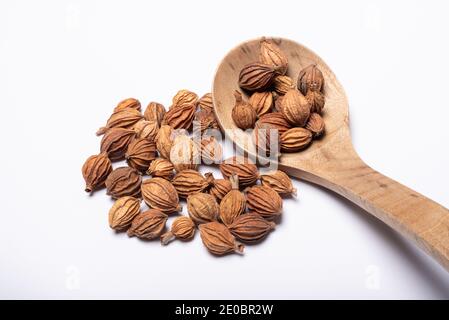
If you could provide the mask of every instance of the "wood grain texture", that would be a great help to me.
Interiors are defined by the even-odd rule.
[[[317,140],[306,150],[296,153],[282,155],[278,162],[280,169],[292,176],[301,178],[325,187],[347,198],[414,242],[449,271],[449,210],[435,202],[372,169],[361,160],[352,146],[348,116],[348,102],[343,88],[333,73],[323,60],[310,50],[295,42],[285,39],[271,38],[285,52],[289,60],[289,69],[287,74],[296,81],[300,70],[312,63],[316,63],[325,78],[324,92],[326,101],[323,117],[326,127],[326,133],[323,139]],[[238,86],[238,77],[240,69],[247,64],[258,60],[259,38],[244,43],[231,50],[218,67],[213,84],[213,97],[216,116],[221,127],[238,148],[254,156],[255,147],[250,134],[237,128],[231,119],[231,111],[234,104],[233,90],[241,90]],[[235,129],[230,132],[224,129]]]

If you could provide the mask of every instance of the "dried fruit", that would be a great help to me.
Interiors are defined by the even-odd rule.
[[[247,205],[250,212],[254,212],[258,214],[262,217],[268,220],[272,220],[281,215],[282,211],[282,199],[276,191],[271,188],[267,186],[260,185],[256,185],[246,190]]]
[[[190,195],[201,192],[208,187],[208,183],[201,173],[194,170],[188,169],[180,172],[176,174],[172,181],[172,183],[178,193],[179,197],[186,198]]]
[[[311,107],[311,112],[321,114],[325,104],[325,99],[324,94],[319,91],[315,91],[309,90],[305,96],[309,103]]]
[[[171,179],[173,175],[174,167],[172,163],[170,161],[163,158],[158,158],[154,160],[153,160],[150,165],[146,173],[150,175],[153,177],[160,177],[169,180]]]
[[[274,222],[267,221],[258,214],[254,213],[246,213],[236,218],[234,222],[228,227],[231,233],[238,239],[243,242],[254,243],[259,241],[266,237],[270,231],[274,230],[275,226]]]
[[[84,179],[86,183],[85,190],[87,192],[91,192],[98,188],[103,187],[108,176],[112,171],[112,166],[111,162],[107,156],[107,153],[103,152],[98,155],[94,155],[89,157],[85,162],[82,167],[82,174]]]
[[[209,165],[213,164],[217,164],[221,163],[223,155],[223,151],[221,145],[217,139],[213,136],[203,136],[200,145],[202,162]]]
[[[155,102],[150,102],[147,107],[144,113],[144,118],[148,121],[156,121],[159,127],[160,126],[164,117],[165,113],[166,113],[165,108],[162,104]]]
[[[167,111],[163,119],[162,124],[170,125],[174,129],[184,129],[189,130],[192,126],[193,121],[196,108],[194,104],[182,104],[172,108]]]
[[[307,99],[296,89],[291,89],[286,93],[282,99],[281,112],[288,122],[295,126],[303,127],[306,123],[310,115],[310,105]]]
[[[315,64],[312,64],[302,70],[299,74],[297,84],[298,89],[305,95],[306,95],[308,91],[322,91],[324,84],[324,78],[322,73]]]
[[[198,100],[197,105],[200,110],[214,111],[213,110],[213,102],[212,95],[211,93],[207,93],[204,95]]]
[[[232,190],[232,186],[231,182],[227,179],[215,179],[212,173],[205,173],[205,176],[208,183],[210,187],[209,192],[209,194],[213,195],[217,201],[217,202],[221,202],[222,198],[228,193]]]
[[[282,195],[288,195],[292,194],[292,195],[296,196],[297,190],[293,187],[292,182],[288,175],[282,171],[276,170],[276,171],[261,175],[260,179],[263,186],[267,186],[272,188],[273,190]]]
[[[256,122],[256,126],[268,125],[270,128],[274,128],[278,130],[279,134],[280,135],[285,132],[292,127],[290,123],[286,120],[282,113],[276,112],[272,112],[274,113],[269,113],[260,117],[258,121]]]
[[[172,102],[173,104],[171,108],[181,106],[188,105],[192,105],[196,106],[197,100],[198,102],[198,97],[195,93],[188,90],[181,90],[177,92],[177,94],[173,97]]]
[[[259,172],[256,165],[250,160],[246,157],[239,156],[235,156],[225,160],[220,166],[220,170],[223,176],[228,179],[235,173],[238,177],[239,183],[241,187],[249,186],[250,185],[255,184],[259,177]]]
[[[250,104],[244,101],[241,93],[237,89],[234,93],[235,99],[235,104],[232,110],[232,117],[234,122],[236,126],[244,130],[251,128],[253,128],[257,117],[255,110]]]
[[[270,112],[273,105],[273,97],[272,92],[269,91],[265,92],[254,92],[251,96],[248,102],[253,107],[256,112],[257,116],[259,117]]]
[[[144,138],[135,138],[129,145],[125,157],[129,166],[143,172],[147,170],[152,160],[156,159],[156,147],[154,142]]]
[[[137,138],[143,138],[147,139],[151,141],[155,141],[159,128],[158,123],[155,121],[140,120],[142,121],[137,122],[133,128],[133,129],[136,133]]]
[[[130,142],[133,140],[136,135],[134,131],[132,130],[121,128],[111,128],[106,132],[102,138],[101,143],[101,152],[107,152],[108,156],[111,161],[116,161],[124,159],[126,151]]]
[[[138,111],[142,110],[141,109],[141,104],[139,101],[139,100],[133,98],[129,98],[124,100],[118,103],[118,105],[114,108],[114,112],[120,111],[126,109],[134,109]]]
[[[257,149],[257,154],[262,157],[275,156],[279,155],[280,147],[279,138],[280,140],[280,134],[278,129],[273,125],[257,121],[252,134],[252,137]]]
[[[292,128],[282,134],[280,139],[281,145],[281,151],[288,152],[296,152],[301,150],[307,147],[311,143],[312,139],[312,133],[308,129],[302,128]]]
[[[312,113],[310,116],[305,128],[311,131],[314,137],[318,137],[322,135],[324,133],[325,127],[324,121],[322,117],[317,113]]]
[[[130,196],[126,196],[120,198],[116,200],[109,212],[109,224],[111,228],[117,230],[121,230],[126,229],[130,225],[132,221],[140,212],[140,200]]]
[[[156,146],[158,151],[161,156],[162,157],[166,159],[170,159],[170,153],[175,135],[173,128],[167,125],[162,125],[159,130],[157,135],[156,136]]]
[[[159,237],[164,229],[166,222],[168,218],[167,215],[158,210],[154,209],[150,209],[146,211],[139,214],[135,216],[127,233],[129,237],[135,236],[142,239],[151,240]]]
[[[194,126],[194,131],[198,130],[202,133],[208,129],[214,129],[218,128],[218,123],[213,112],[208,110],[201,110],[195,113]]]
[[[233,252],[240,254],[242,254],[244,249],[244,245],[236,241],[234,237],[227,228],[223,225],[215,221],[204,224],[201,224],[199,227],[201,238],[203,243],[209,251],[213,254],[218,255],[222,255]]]
[[[193,238],[195,233],[195,224],[188,216],[182,216],[175,219],[172,224],[171,230],[165,233],[161,237],[161,241],[162,245],[166,245],[175,238],[184,241],[189,240]]]
[[[273,41],[266,39],[262,39],[260,43],[260,53],[259,58],[260,62],[277,67],[280,67],[279,71],[281,74],[285,74],[287,70],[288,66],[288,60],[286,56],[282,51]]]
[[[217,220],[219,212],[219,207],[215,199],[212,195],[204,193],[197,193],[192,195],[188,196],[187,201],[187,209],[190,217],[196,224],[200,224],[205,223],[212,221]]]
[[[197,169],[200,162],[200,154],[197,146],[190,137],[184,134],[181,134],[174,139],[172,147],[170,151],[170,159],[176,171],[179,172],[190,169],[195,170]]]
[[[282,104],[283,94],[282,96],[278,96],[275,100],[274,105],[274,110],[278,113],[280,113],[282,110]]]
[[[142,182],[141,188],[142,196],[146,204],[151,208],[159,210],[165,214],[169,214],[175,212],[181,211],[181,207],[179,204],[179,199],[176,190],[170,182],[162,178],[155,178],[147,179]]]
[[[124,109],[114,112],[110,117],[107,122],[106,126],[99,129],[96,134],[101,135],[105,133],[108,129],[113,128],[130,128],[136,123],[144,117],[139,113],[141,112],[135,109],[130,108]]]
[[[107,194],[114,198],[118,198],[126,196],[138,197],[140,193],[140,188],[142,177],[136,169],[128,167],[119,167],[112,171],[109,175],[105,182],[107,190]]]
[[[223,198],[220,203],[220,207],[219,214],[221,221],[226,225],[232,224],[237,217],[245,212],[246,208],[246,201],[245,197],[242,192],[239,191],[238,180],[238,176],[232,175],[230,179],[232,190],[227,193]]]
[[[288,91],[293,88],[294,88],[294,84],[293,79],[288,76],[284,75],[280,75],[275,77],[273,81],[273,85],[275,90],[278,94],[285,95],[287,91]]]
[[[280,70],[283,68],[278,66],[277,67],[261,63],[252,63],[243,67],[239,75],[239,86],[243,89],[250,91],[257,91],[265,89],[271,85],[275,76],[281,74]]]

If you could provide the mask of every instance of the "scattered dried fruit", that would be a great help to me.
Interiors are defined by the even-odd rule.
[[[311,131],[314,137],[318,137],[322,135],[324,133],[325,127],[324,121],[322,117],[317,113],[312,113],[310,116],[305,128]]]
[[[213,110],[213,102],[212,95],[211,93],[207,93],[204,95],[198,100],[197,105],[200,110],[214,111]]]
[[[263,38],[260,43],[260,50],[259,61],[267,65],[271,65],[275,67],[279,67],[280,74],[285,74],[287,70],[288,66],[288,60],[286,56],[278,46],[271,40],[265,39]]]
[[[232,110],[232,118],[237,127],[243,130],[250,129],[248,128],[253,128],[257,117],[255,109],[248,103],[244,101],[241,93],[237,89],[234,93],[235,101],[235,105]]]
[[[162,124],[166,124],[170,126],[174,129],[184,129],[189,130],[192,126],[193,121],[196,108],[196,104],[180,104],[182,105],[177,105],[173,107],[166,112],[162,122]]]
[[[166,112],[165,108],[162,104],[155,102],[150,102],[147,107],[144,113],[144,118],[148,121],[154,121],[160,126],[164,117]]]
[[[109,224],[112,229],[119,230],[123,230],[128,228],[132,221],[140,212],[140,201],[133,197],[129,196],[125,196],[120,198],[116,200],[109,212]]]
[[[238,180],[241,187],[249,186],[250,185],[255,184],[259,177],[259,172],[256,165],[250,160],[246,157],[239,156],[235,156],[225,160],[220,166],[220,170],[223,176],[228,179],[234,174],[238,175]]]
[[[196,104],[198,100],[198,95],[193,92],[184,89],[177,92],[177,94],[173,97],[172,102],[173,104],[171,108],[181,106],[188,105],[192,105],[196,106]]]
[[[258,242],[267,236],[269,232],[275,229],[275,223],[268,221],[263,218],[258,214],[254,213],[246,213],[236,218],[232,224],[228,227],[231,233],[238,239],[243,242],[252,243]]]
[[[105,133],[108,129],[113,128],[130,128],[136,123],[143,118],[142,114],[137,110],[132,108],[122,109],[123,110],[116,111],[111,115],[107,122],[106,126],[99,129],[96,134],[101,135]]]
[[[163,158],[158,158],[154,160],[153,160],[150,165],[146,173],[151,176],[154,177],[160,177],[170,181],[173,176],[174,167],[172,163],[168,160]]]
[[[140,194],[140,187],[142,179],[141,175],[136,169],[128,167],[119,167],[112,171],[107,178],[105,182],[107,190],[107,194],[116,199],[122,197],[127,196],[138,197]]]
[[[298,78],[297,86],[300,91],[305,95],[306,95],[308,91],[322,91],[324,84],[324,78],[322,73],[315,64],[311,64],[300,72]]]
[[[168,218],[167,215],[158,210],[154,209],[150,209],[135,216],[127,233],[129,237],[135,236],[142,239],[149,240],[155,239],[159,237],[164,229],[166,222]]]
[[[273,105],[273,96],[270,90],[265,92],[255,92],[253,93],[248,101],[249,103],[254,109],[258,117],[260,117],[270,112]]]
[[[271,85],[275,76],[281,74],[282,67],[277,66],[277,67],[261,63],[252,63],[245,66],[241,71],[239,77],[239,86],[243,89],[250,91],[257,91],[265,89]]]
[[[195,170],[188,169],[177,173],[173,179],[172,184],[175,188],[179,196],[183,198],[187,198],[190,195],[201,192],[207,188],[209,184],[202,174]]]
[[[162,245],[167,245],[171,241],[175,239],[175,238],[180,240],[185,241],[189,240],[193,238],[195,233],[195,224],[188,216],[182,216],[175,219],[172,224],[171,230],[165,233],[161,237],[161,241]]]
[[[279,75],[274,78],[273,83],[274,88],[277,93],[281,95],[285,95],[290,89],[294,88],[294,84],[293,79],[288,76],[284,75]]]
[[[307,99],[296,89],[291,89],[286,93],[282,99],[281,111],[283,115],[289,123],[296,126],[303,127],[306,123],[310,115],[311,108],[309,103]]]
[[[133,129],[136,133],[137,138],[144,138],[154,142],[159,129],[159,124],[155,121],[140,120],[140,121],[136,123]]]
[[[190,218],[197,224],[207,223],[208,222],[217,220],[219,212],[219,207],[215,199],[212,195],[204,193],[196,193],[188,196],[187,201],[187,208]]]
[[[315,91],[309,90],[305,96],[309,103],[311,107],[311,112],[321,114],[325,104],[325,99],[324,94],[319,91]]]
[[[227,226],[233,223],[236,218],[240,215],[244,213],[246,209],[246,201],[245,197],[242,192],[239,191],[239,179],[237,175],[232,175],[230,179],[232,190],[227,193],[223,198],[220,203],[220,208],[219,212],[220,220]]]
[[[170,151],[170,159],[176,171],[180,172],[184,170],[197,170],[198,166],[200,162],[200,153],[197,146],[190,137],[184,134],[181,134],[174,139],[173,144]]]
[[[112,171],[112,165],[107,155],[107,153],[103,152],[98,155],[94,155],[89,157],[84,164],[82,168],[82,172],[84,179],[86,183],[85,190],[87,192],[91,192],[98,188],[103,187],[108,176]]]
[[[281,145],[281,151],[286,152],[297,152],[301,150],[306,148],[312,141],[312,133],[310,130],[303,128],[292,128],[282,134],[280,139]]]
[[[167,125],[162,125],[159,130],[155,140],[156,140],[156,146],[160,156],[166,159],[170,159],[170,153],[175,135],[173,128]]]
[[[125,157],[129,166],[138,170],[144,173],[148,168],[150,164],[156,157],[156,147],[154,142],[144,138],[135,138],[129,145]]]
[[[102,153],[104,152],[108,154],[109,159],[112,161],[117,161],[121,160],[125,158],[125,154],[129,144],[134,138],[136,135],[134,131],[132,130],[121,128],[111,128],[106,132],[102,138],[101,143],[101,147],[100,149]]]
[[[147,179],[142,182],[141,188],[142,196],[146,204],[151,208],[159,210],[164,213],[168,214],[180,211],[182,209],[179,203],[179,199],[176,190],[170,182],[162,178],[155,178]]]
[[[223,157],[223,153],[221,145],[217,139],[213,136],[202,136],[200,148],[201,150],[201,158],[203,163],[208,165],[221,163]]]
[[[227,179],[215,179],[212,173],[206,173],[205,176],[208,183],[210,187],[209,192],[210,194],[214,196],[216,200],[220,203],[224,196],[232,190],[232,186],[231,182]]]
[[[272,172],[261,175],[260,179],[262,185],[270,187],[278,193],[282,195],[292,195],[296,196],[297,190],[293,187],[292,182],[288,175],[282,171],[278,170]]]
[[[199,227],[201,238],[203,243],[209,251],[213,254],[218,255],[222,255],[233,252],[240,254],[242,254],[244,249],[244,245],[236,241],[234,237],[226,227],[216,221],[203,224],[202,223]]]
[[[141,109],[141,104],[139,101],[139,100],[133,98],[129,98],[124,100],[118,103],[118,105],[114,108],[114,112],[120,111],[126,109],[134,109],[138,111],[142,110]]]
[[[268,220],[272,220],[276,218],[281,215],[282,211],[282,199],[276,191],[271,188],[267,186],[261,185],[256,185],[246,190],[247,205],[250,212],[254,212],[258,214],[262,217]]]

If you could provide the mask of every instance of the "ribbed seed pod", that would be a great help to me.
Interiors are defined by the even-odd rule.
[[[266,157],[270,156],[272,157],[279,156],[280,146],[280,134],[278,128],[273,125],[257,121],[252,134],[252,137],[257,149],[257,153],[259,156]]]
[[[134,131],[132,130],[121,128],[111,128],[106,132],[102,138],[101,143],[101,147],[100,149],[102,153],[104,152],[108,154],[109,159],[112,161],[118,161],[124,159],[126,151],[130,142],[133,140],[136,135]]]
[[[281,135],[280,139],[281,145],[281,151],[286,152],[296,152],[306,148],[311,143],[313,135],[311,131],[307,129],[303,128],[292,128],[287,131]]]
[[[237,89],[234,93],[235,100],[235,104],[232,110],[232,118],[237,127],[241,128],[243,130],[250,129],[248,128],[253,128],[256,120],[257,116],[255,109],[248,103],[244,101],[241,93]]]
[[[220,170],[224,178],[228,179],[234,174],[238,175],[238,180],[241,187],[249,186],[256,183],[259,177],[259,172],[256,165],[250,160],[246,157],[239,156],[235,156],[224,160],[220,166]]]
[[[138,170],[144,173],[148,168],[152,160],[156,159],[156,148],[155,143],[147,139],[143,138],[135,138],[129,145],[125,157],[129,166]]]
[[[136,169],[128,167],[119,167],[112,171],[109,175],[105,182],[107,190],[107,194],[114,198],[118,198],[126,196],[130,196],[137,197],[140,195],[140,188],[142,177]]]
[[[227,226],[233,223],[236,218],[240,215],[244,213],[246,209],[246,201],[245,197],[242,192],[239,191],[238,186],[238,176],[234,175],[230,177],[230,179],[232,190],[227,193],[223,198],[220,203],[220,208],[219,212],[220,220]]]
[[[97,132],[97,135],[101,135],[105,133],[108,129],[113,128],[130,128],[136,123],[143,118],[142,114],[137,109],[127,108],[129,109],[124,109],[114,112],[109,118],[105,127],[101,127]]]
[[[214,111],[204,110],[200,110],[195,113],[195,118],[193,124],[194,128],[194,131],[198,130],[202,133],[208,129],[214,129],[218,128],[218,123],[213,112]]]
[[[274,88],[277,93],[281,95],[285,95],[287,91],[295,87],[293,80],[293,79],[288,76],[284,75],[279,75],[274,78],[273,83]]]
[[[319,91],[315,91],[309,90],[305,96],[309,103],[311,107],[311,112],[321,114],[325,104],[325,98],[324,94]]]
[[[265,89],[271,85],[275,76],[280,74],[281,67],[276,67],[261,63],[252,63],[243,67],[239,75],[239,86],[243,89],[250,91],[257,91]]]
[[[171,108],[179,106],[188,105],[196,105],[198,98],[197,94],[188,90],[183,89],[183,90],[178,91],[176,95],[173,97],[172,102],[173,103]]]
[[[189,240],[193,238],[195,233],[195,224],[188,216],[182,216],[175,219],[172,224],[171,230],[165,233],[161,237],[161,245],[167,245],[171,241],[175,239],[179,239],[180,240],[185,241]]]
[[[199,227],[201,238],[203,243],[209,251],[213,254],[218,255],[222,255],[233,252],[240,254],[242,254],[244,249],[244,245],[236,241],[234,237],[226,227],[226,226],[214,221],[205,224],[201,224]]]
[[[142,196],[147,205],[151,208],[159,210],[165,214],[169,214],[175,212],[181,211],[181,207],[179,204],[179,199],[176,190],[170,182],[162,178],[151,178],[143,181],[141,186]]]
[[[281,112],[288,122],[295,126],[304,127],[310,115],[311,108],[309,103],[307,99],[303,96],[299,90],[295,89],[291,89],[286,93],[282,99]]]
[[[256,124],[257,126],[267,125],[271,128],[274,128],[278,130],[279,134],[280,135],[285,132],[289,129],[291,128],[291,124],[286,120],[282,113],[276,112],[272,112],[274,113],[269,113],[260,117]]]
[[[167,215],[158,210],[154,209],[150,209],[146,211],[139,214],[135,216],[127,233],[129,237],[135,236],[142,239],[149,240],[155,239],[159,237],[164,229],[168,218]]]
[[[206,179],[197,171],[188,169],[180,172],[176,174],[172,181],[172,184],[175,188],[179,196],[183,198],[187,198],[188,196],[196,193],[200,193],[208,187],[208,183]]]
[[[274,103],[274,109],[276,113],[281,113],[282,111],[282,100],[284,96],[282,94],[281,96],[277,96]]]
[[[259,58],[260,62],[265,64],[274,66],[279,67],[279,71],[281,74],[285,74],[287,70],[288,66],[288,60],[286,56],[278,46],[271,40],[266,39],[262,39],[260,43],[260,51]]]
[[[133,129],[136,133],[137,138],[143,138],[147,139],[151,141],[155,141],[159,128],[158,123],[155,121],[140,120],[140,121],[136,123]]]
[[[293,187],[292,182],[288,175],[282,171],[276,170],[276,171],[261,175],[260,181],[263,186],[267,186],[272,188],[273,190],[282,195],[292,195],[297,196],[297,190]]]
[[[129,99],[125,99],[118,103],[118,105],[114,108],[114,112],[120,111],[126,109],[134,109],[138,111],[142,110],[141,109],[141,104],[139,101],[139,100],[132,98],[127,98]]]
[[[309,90],[314,91],[319,91],[321,92],[324,86],[324,78],[322,73],[315,64],[312,64],[302,70],[299,74],[297,84],[298,88],[305,96]]]
[[[208,165],[221,163],[223,156],[223,152],[221,144],[220,144],[214,136],[203,136],[201,140],[201,146],[200,144],[202,162]]]
[[[175,135],[173,128],[167,125],[162,125],[159,130],[157,135],[156,136],[156,146],[160,156],[166,159],[170,159],[170,153]]]
[[[212,221],[217,220],[219,212],[219,207],[215,199],[212,195],[204,193],[196,193],[188,196],[187,201],[187,209],[190,217],[196,224],[200,224],[205,223]]]
[[[119,230],[123,230],[128,228],[132,221],[140,212],[140,201],[133,197],[129,196],[125,196],[120,198],[116,200],[109,212],[109,224],[112,229]]]
[[[168,160],[163,158],[158,158],[154,160],[153,160],[150,165],[146,173],[151,176],[154,177],[160,177],[170,181],[173,176],[174,171],[174,167],[172,163]]]
[[[192,126],[193,121],[196,108],[195,104],[184,104],[173,107],[167,111],[161,124],[170,125],[174,129],[184,129],[189,130]]]
[[[238,239],[243,242],[252,243],[258,242],[267,236],[270,231],[274,230],[275,226],[275,223],[266,220],[259,215],[255,213],[246,213],[236,218],[234,222],[228,227],[231,233]]]
[[[213,102],[212,95],[211,93],[207,93],[201,97],[198,101],[197,103],[197,107],[201,110],[213,111]]]
[[[312,113],[310,116],[305,128],[311,131],[314,137],[318,137],[322,135],[324,133],[325,127],[324,121],[322,117],[317,113]]]
[[[163,119],[166,112],[165,108],[162,104],[155,102],[150,102],[147,107],[144,113],[144,118],[148,121],[156,121],[159,127],[161,124]]]
[[[85,189],[86,192],[91,192],[98,188],[103,187],[108,176],[112,171],[112,166],[111,162],[107,156],[107,153],[104,152],[97,155],[90,156],[83,165],[82,170],[82,174],[86,184]]]
[[[254,109],[258,117],[262,117],[261,116],[270,112],[273,105],[273,97],[272,92],[268,91],[266,92],[254,92],[251,96],[248,101],[249,103]]]
[[[258,214],[262,217],[268,220],[272,220],[276,218],[281,215],[282,211],[282,199],[276,191],[269,187],[261,185],[257,185],[247,189],[246,192],[247,205],[250,212],[254,212]]]
[[[197,146],[190,137],[184,134],[181,134],[174,139],[173,144],[170,151],[170,159],[176,171],[180,172],[184,170],[197,170],[198,166],[200,162],[200,152]]]
[[[210,188],[208,193],[214,196],[218,203],[220,203],[224,196],[232,190],[232,185],[230,181],[226,179],[215,179],[212,173],[208,172],[210,173],[205,173],[205,176]]]

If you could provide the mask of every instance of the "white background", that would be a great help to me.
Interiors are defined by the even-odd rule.
[[[0,96],[1,112],[0,131],[2,154],[0,161],[1,214],[0,251],[0,298],[357,298],[449,298],[449,274],[404,239],[342,198],[315,186],[296,180],[300,198],[286,201],[283,221],[264,243],[247,247],[245,256],[212,257],[202,246],[199,235],[190,243],[174,242],[163,249],[158,242],[144,242],[110,231],[106,216],[112,203],[103,190],[90,197],[85,194],[80,168],[86,158],[99,150],[99,140],[94,133],[103,124],[118,101],[131,96],[140,99],[144,105],[153,100],[167,104],[178,89],[187,88],[202,94],[210,90],[215,69],[226,52],[242,41],[264,35],[286,37],[306,45],[320,55],[331,67],[345,88],[350,102],[352,135],[356,149],[369,165],[449,208],[448,186],[449,176],[447,77],[449,72],[447,32],[449,25],[447,1],[197,1],[4,1],[0,1]]]

